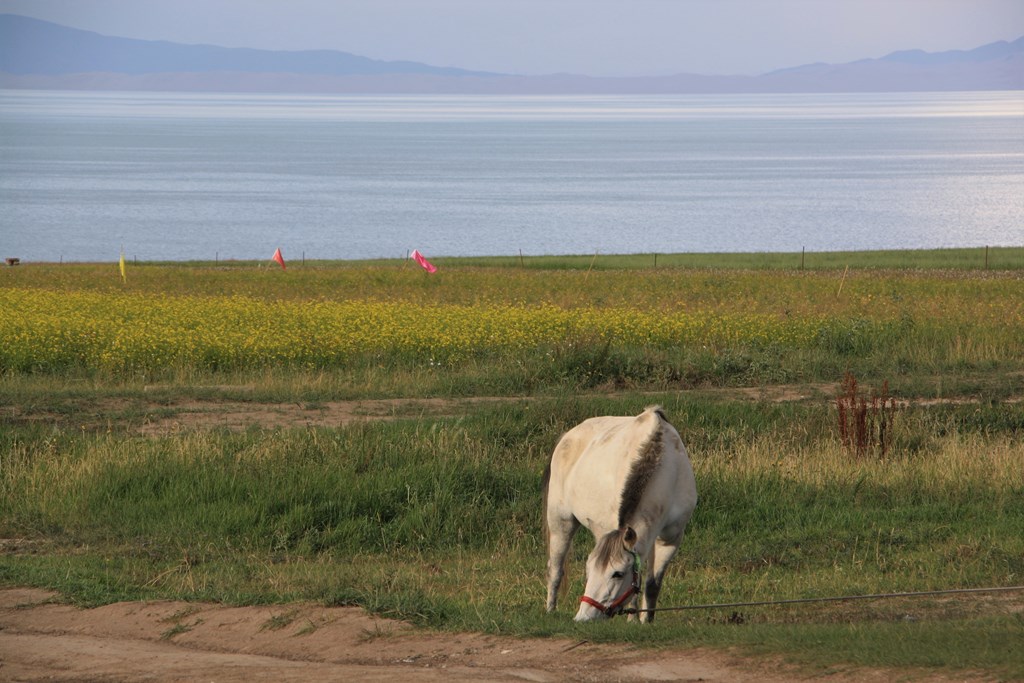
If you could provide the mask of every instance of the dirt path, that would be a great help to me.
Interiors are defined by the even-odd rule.
[[[472,407],[490,403],[527,403],[543,399],[528,397],[472,397],[468,398],[406,398],[333,401],[308,404],[250,402],[215,398],[168,403],[151,403],[147,416],[137,430],[144,435],[156,436],[192,429],[222,428],[240,430],[255,426],[263,428],[337,427],[359,422],[397,419],[404,417],[447,417],[467,414]],[[717,393],[739,400],[762,400],[781,402],[817,399],[834,396],[838,385],[786,386],[708,390],[705,393]],[[219,387],[223,389],[238,391],[237,387]],[[33,419],[28,415],[21,415],[21,419]]]
[[[338,427],[357,422],[385,420],[419,416],[440,417],[466,414],[466,406],[484,403],[511,402],[522,399],[495,397],[480,397],[463,399],[428,398],[424,399],[376,399],[326,402],[311,404],[246,402],[215,400],[181,402],[166,407],[176,412],[170,417],[149,417],[138,430],[145,435],[161,435],[187,429],[227,428],[233,430],[240,430],[253,426],[266,428],[321,427]]]
[[[356,422],[395,419],[402,417],[448,417],[468,414],[470,407],[486,403],[528,403],[539,399],[525,397],[475,397],[456,399],[445,398],[353,400],[305,404],[263,403],[216,400],[192,401],[162,406],[175,411],[171,417],[150,416],[138,429],[142,434],[156,436],[187,429],[222,428],[238,430],[253,426],[266,428],[319,427],[338,427]],[[733,400],[750,401],[765,401],[779,403],[816,400],[826,402],[834,400],[839,388],[837,383],[805,386],[791,386],[785,385],[756,388],[737,388],[704,390],[704,394],[718,394]],[[960,397],[939,399],[919,399],[912,402],[917,405],[966,404],[980,403],[979,399]],[[1021,402],[1021,397],[1013,397],[1005,400],[1011,403]],[[910,401],[898,401],[899,406],[910,406]]]
[[[237,431],[252,427],[265,428],[340,427],[354,423],[405,418],[437,418],[464,415],[480,404],[509,403],[530,403],[549,399],[532,397],[402,398],[350,400],[298,403],[267,402],[240,400],[236,396],[254,390],[253,386],[219,386],[203,387],[213,395],[202,399],[169,399],[158,395],[164,387],[145,387],[155,394],[154,399],[116,398],[85,402],[77,401],[58,410],[15,405],[0,406],[0,418],[16,422],[72,425],[76,429],[109,429],[111,424],[128,425],[130,430],[149,436],[163,436],[182,431],[222,428]],[[816,401],[831,403],[839,392],[839,384],[820,384],[702,389],[700,394],[725,400],[783,402]],[[896,403],[901,406],[981,403],[977,397],[950,397],[944,398],[901,400]],[[1024,395],[1003,398],[1006,403],[1024,403]],[[654,392],[652,396],[662,396],[665,392]]]
[[[620,645],[602,645],[558,639],[521,639],[475,634],[440,634],[422,631],[402,622],[374,617],[355,607],[327,608],[311,605],[239,607],[165,601],[121,603],[85,610],[53,602],[55,595],[43,590],[14,588],[0,591],[0,681],[206,681],[252,683],[267,681],[448,681],[457,682],[484,681],[682,681],[775,683],[794,680],[883,682],[898,678],[928,682],[972,680],[970,676],[935,677],[913,672],[851,669],[799,673],[775,661],[743,658],[716,651],[643,650]]]

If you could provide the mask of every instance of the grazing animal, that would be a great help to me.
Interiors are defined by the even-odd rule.
[[[645,570],[640,621],[653,621],[655,608],[667,565],[677,551],[698,498],[692,467],[680,436],[659,407],[650,407],[636,417],[605,416],[588,419],[563,435],[553,452],[542,483],[545,530],[548,550],[547,573],[547,611],[554,611],[565,572],[565,562],[575,533],[582,524],[594,534],[596,543],[586,562],[586,587],[575,621],[586,621],[614,616],[630,605],[635,607],[641,588],[641,573]]]

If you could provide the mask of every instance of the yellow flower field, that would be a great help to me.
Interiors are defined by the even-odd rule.
[[[667,313],[614,307],[565,309],[551,305],[425,305],[407,302],[351,301],[298,301],[274,302],[241,296],[221,297],[170,296],[0,288],[0,308],[18,313],[0,318],[0,368],[22,371],[74,368],[132,371],[182,367],[233,369],[285,365],[335,368],[356,357],[450,363],[471,357],[543,349],[571,343],[602,344],[664,348],[692,345],[717,346],[745,345],[808,348],[847,324],[827,317],[792,318],[762,314],[698,312]]]
[[[127,284],[109,264],[48,265],[0,269],[0,372],[104,372],[122,376],[159,373],[243,371],[270,368],[347,369],[403,366],[408,368],[463,367],[466,379],[487,372],[489,382],[529,389],[532,382],[624,382],[653,385],[664,382],[715,383],[834,379],[848,369],[894,377],[911,371],[939,376],[975,369],[1007,376],[1024,368],[1024,279],[1017,272],[868,270],[828,272],[662,269],[615,269],[602,272],[466,266],[451,266],[435,277],[400,266],[353,264],[314,266],[283,272],[266,268],[151,264],[130,269]]]

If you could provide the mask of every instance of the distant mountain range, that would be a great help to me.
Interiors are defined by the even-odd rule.
[[[566,74],[535,76],[511,75],[432,66],[416,62],[382,61],[333,50],[278,51],[181,44],[106,36],[17,15],[0,14],[0,88],[318,93],[611,94],[914,91],[987,90],[1024,90],[1024,36],[1012,42],[1001,41],[967,51],[956,50],[936,53],[910,50],[844,64],[815,64],[780,70],[757,76],[714,76],[683,74],[659,77],[592,77]]]

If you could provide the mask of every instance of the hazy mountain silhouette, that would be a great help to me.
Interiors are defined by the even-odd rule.
[[[388,62],[334,50],[278,51],[181,44],[106,36],[16,15],[0,14],[0,87],[17,88],[320,93],[638,94],[643,93],[818,92],[969,90],[1024,90],[1024,37],[1011,42],[1001,41],[967,51],[958,50],[930,53],[919,50],[899,51],[877,59],[866,59],[844,64],[813,64],[775,71],[758,76],[710,76],[683,74],[659,77],[593,77],[574,75],[521,76],[464,70],[405,61]]]
[[[97,72],[133,74],[184,72],[189,73],[230,72],[253,73],[289,73],[313,75],[334,75],[425,74],[446,76],[489,75],[455,68],[436,67],[414,62],[386,62],[339,51],[321,50],[299,51],[275,51],[241,48],[228,48],[206,45],[185,45],[161,41],[148,41],[107,36],[17,15],[1,14],[0,19],[0,70],[17,75],[56,75]]]

